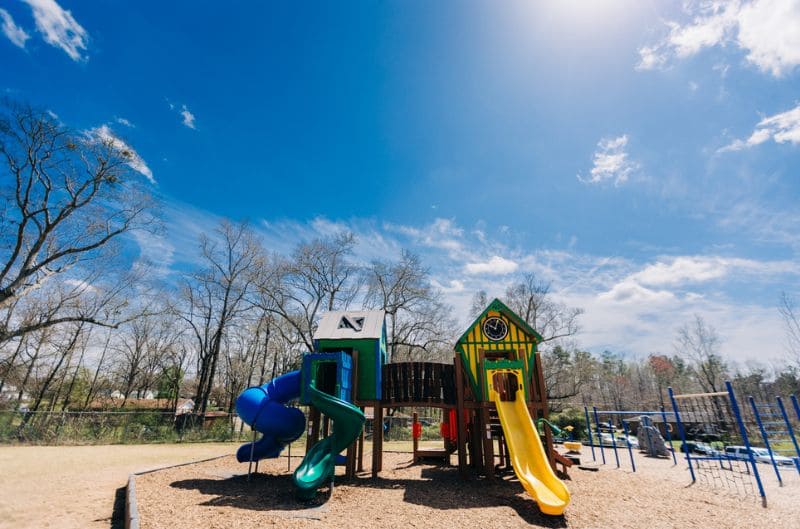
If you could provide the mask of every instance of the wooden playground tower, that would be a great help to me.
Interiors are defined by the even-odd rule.
[[[509,452],[494,402],[490,398],[489,385],[523,395],[533,421],[548,416],[547,396],[541,362],[537,349],[543,338],[499,300],[495,299],[475,320],[455,344],[452,364],[421,362],[386,363],[386,334],[383,311],[331,312],[325,315],[314,338],[316,353],[309,355],[311,362],[332,363],[330,355],[337,352],[350,358],[349,367],[336,377],[331,370],[319,369],[310,371],[327,380],[316,380],[319,387],[348,384],[354,406],[373,409],[372,423],[373,441],[371,473],[375,478],[382,469],[384,410],[391,408],[439,408],[443,410],[443,432],[455,432],[454,436],[446,436],[443,450],[415,450],[415,457],[441,457],[447,460],[452,452],[457,452],[459,472],[465,478],[472,472],[493,479],[496,463],[511,468]],[[346,476],[351,478],[364,470],[364,449],[365,435],[363,429],[360,437],[347,449]],[[307,449],[311,448],[321,437],[329,435],[330,421],[313,408],[309,415]],[[556,459],[550,430],[545,426],[543,441],[551,466],[555,468]],[[501,373],[517,373],[510,385],[499,377]]]

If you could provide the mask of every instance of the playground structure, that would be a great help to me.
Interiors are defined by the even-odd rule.
[[[571,495],[554,471],[557,462],[566,469],[572,462],[553,450],[551,427],[544,425],[541,438],[536,423],[548,417],[546,390],[537,346],[542,337],[496,298],[477,318],[456,343],[453,364],[414,362],[386,364],[386,331],[383,311],[330,312],[324,315],[314,336],[315,351],[304,355],[301,369],[284,375],[260,387],[247,388],[236,401],[240,417],[263,437],[241,446],[237,452],[237,461],[254,463],[261,459],[277,457],[285,446],[307,433],[307,454],[293,474],[298,499],[312,499],[319,487],[333,480],[335,464],[344,464],[346,480],[364,470],[365,408],[372,408],[372,478],[382,470],[384,410],[392,408],[442,408],[442,450],[420,450],[416,442],[422,425],[414,418],[414,461],[431,458],[447,461],[456,451],[460,476],[467,479],[471,472],[493,480],[497,469],[514,471],[543,514],[562,515]],[[301,411],[287,404],[298,397],[301,404],[309,405],[308,428]]]
[[[779,485],[784,486],[781,468],[796,471],[800,476],[800,449],[795,432],[800,420],[800,406],[795,395],[790,396],[791,408],[787,407],[781,397],[776,397],[774,402],[757,402],[751,395],[747,399],[749,406],[741,407],[730,382],[726,382],[725,391],[690,394],[676,394],[672,388],[668,389],[672,411],[619,411],[584,407],[587,432],[593,460],[597,461],[596,446],[603,464],[607,464],[605,451],[608,447],[613,451],[617,468],[621,467],[618,448],[627,449],[632,469],[636,473],[634,451],[629,440],[629,433],[637,429],[641,432],[643,423],[649,423],[658,436],[664,435],[665,444],[671,452],[673,464],[677,465],[676,452],[680,452],[686,463],[692,482],[699,482],[718,489],[726,489],[742,496],[758,496],[766,507],[766,494],[758,464],[772,466]],[[617,418],[621,421],[626,436],[618,441],[616,434]],[[612,430],[611,435],[603,434],[603,430]],[[763,447],[754,446],[753,443],[763,443]]]

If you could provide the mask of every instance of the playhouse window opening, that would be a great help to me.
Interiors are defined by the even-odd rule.
[[[317,367],[316,386],[318,390],[331,395],[336,395],[337,371],[337,362],[320,362]]]
[[[509,372],[496,372],[493,376],[493,385],[500,397],[500,401],[516,401],[516,394],[519,388],[518,379],[515,373]]]

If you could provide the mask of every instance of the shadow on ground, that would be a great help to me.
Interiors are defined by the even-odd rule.
[[[352,481],[344,482],[337,478],[336,486],[369,489],[404,489],[404,502],[440,510],[463,509],[479,509],[490,507],[507,506],[514,510],[521,519],[534,526],[552,528],[563,528],[567,526],[564,517],[555,517],[543,515],[513,476],[506,474],[492,481],[481,479],[462,480],[454,467],[429,467],[422,469],[421,477],[415,479],[358,477]],[[193,490],[214,497],[201,504],[211,506],[228,506],[248,510],[271,511],[291,511],[284,515],[317,518],[328,508],[326,504],[330,496],[330,488],[321,489],[317,497],[310,502],[300,502],[295,499],[291,475],[279,475],[255,474],[249,483],[246,476],[236,476],[225,479],[189,479],[170,483],[173,488]]]
[[[116,489],[112,514],[110,521],[110,529],[124,529],[125,525],[125,513],[126,495],[127,487],[125,486]]]
[[[302,502],[297,500],[294,494],[294,486],[291,475],[253,474],[249,482],[246,475],[239,475],[226,478],[212,479],[190,479],[173,482],[169,486],[180,489],[196,490],[202,494],[215,497],[201,504],[209,506],[228,506],[243,509],[265,511],[294,511],[296,516],[303,516],[304,511],[311,518],[317,517],[314,513],[324,510],[330,495],[330,487],[320,489],[320,493],[312,501]]]

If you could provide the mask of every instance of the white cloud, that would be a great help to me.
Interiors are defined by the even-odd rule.
[[[628,153],[624,150],[628,142],[628,136],[624,134],[615,138],[603,138],[598,143],[598,147],[593,156],[593,166],[587,179],[578,174],[578,179],[585,183],[597,184],[607,181],[613,181],[615,185],[620,185],[626,182],[634,171],[639,168],[639,164],[629,159]]]
[[[135,126],[132,122],[127,119],[121,117],[117,117],[116,116],[115,121],[120,124],[130,128],[135,128]]]
[[[70,11],[64,9],[54,0],[22,0],[32,8],[37,30],[48,44],[60,48],[76,61],[80,61],[88,58],[81,54],[81,50],[87,51],[88,32],[75,20]]]
[[[653,286],[671,286],[678,285],[688,282],[702,282],[721,277],[725,275],[727,271],[728,260],[716,257],[677,257],[668,262],[658,262],[647,266],[642,270],[632,275],[631,279],[641,284]]]
[[[645,287],[630,278],[626,278],[612,287],[609,291],[598,294],[598,300],[605,302],[609,302],[635,304],[645,305],[651,307],[654,305],[675,301],[675,295],[671,292],[664,290],[654,290]]]
[[[183,121],[182,121],[185,126],[192,129],[195,129],[195,116],[188,109],[186,105],[183,105],[180,114],[182,115]]]
[[[480,262],[467,263],[464,268],[465,273],[473,275],[481,274],[494,275],[503,275],[515,272],[519,266],[515,261],[495,255],[491,257],[488,261]]]
[[[430,224],[422,227],[413,227],[386,223],[384,227],[388,230],[396,232],[409,237],[416,243],[429,247],[448,251],[450,255],[454,257],[463,255],[464,242],[463,241],[464,231],[455,225],[454,221],[449,219],[437,218]]]
[[[664,67],[674,58],[683,59],[694,55],[706,48],[733,45],[746,52],[746,60],[763,71],[779,77],[791,72],[800,62],[800,4],[795,0],[754,0],[750,2],[731,1],[708,1],[697,4],[687,4],[687,12],[692,18],[691,22],[683,24],[671,21],[666,23],[670,27],[668,35],[656,45],[644,46],[639,49],[640,61],[635,67],[641,71]]]
[[[31,36],[22,28],[16,25],[10,14],[5,9],[0,9],[0,17],[3,21],[2,28],[3,32],[13,44],[24,49],[26,42]]]
[[[107,142],[115,149],[121,152],[127,153],[128,160],[127,163],[130,167],[144,176],[152,183],[156,183],[152,171],[138,153],[124,141],[114,134],[108,126],[104,124],[99,127],[94,128],[87,131],[87,135],[92,139]]]
[[[737,151],[759,145],[771,139],[777,143],[788,143],[800,145],[800,103],[795,108],[763,119],[758,123],[754,131],[746,140],[738,139],[726,146],[719,149],[718,152],[726,152]]]

